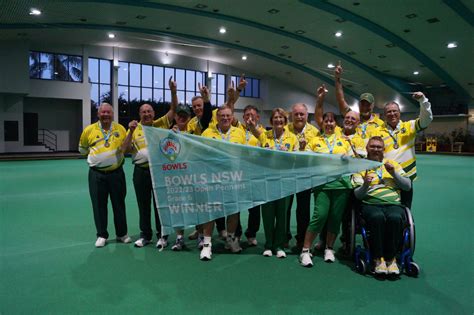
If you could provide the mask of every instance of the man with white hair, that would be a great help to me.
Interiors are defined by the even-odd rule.
[[[126,142],[131,140],[131,134],[127,137],[125,128],[119,124],[113,121],[113,107],[107,103],[102,103],[98,110],[98,115],[99,121],[86,127],[80,137],[79,148],[80,153],[87,156],[87,162],[89,165],[89,173],[88,177],[89,187],[89,191],[93,209],[95,226],[97,231],[96,247],[104,247],[109,236],[107,229],[108,212],[107,208],[108,198],[110,195],[114,216],[114,222],[117,239],[118,242],[126,243],[130,243],[131,239],[127,234],[126,210],[125,206],[126,186],[125,176],[122,167],[124,160],[123,147]]]

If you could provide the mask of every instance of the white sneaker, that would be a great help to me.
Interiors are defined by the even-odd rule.
[[[327,248],[324,252],[324,261],[327,262],[335,262],[335,251]]]
[[[107,239],[102,237],[98,237],[95,243],[95,247],[100,248],[100,247],[104,247],[106,244]]]
[[[230,250],[233,253],[239,253],[243,250],[242,249],[240,246],[239,240],[237,237],[233,237],[233,238],[229,236],[226,241],[226,248]]]
[[[270,257],[273,256],[272,250],[267,249],[267,250],[264,251],[262,255],[266,257]]]
[[[285,258],[287,257],[285,251],[281,250],[278,250],[276,254],[276,257],[279,258]]]
[[[375,262],[375,266],[374,270],[375,274],[381,275],[384,274],[388,274],[388,270],[386,264],[386,263],[382,257],[380,260],[376,259]]]
[[[168,243],[166,239],[162,238],[161,238],[157,241],[156,246],[157,248],[162,250],[163,249],[167,247],[168,245]]]
[[[312,258],[312,254],[310,252],[308,248],[307,250],[303,250],[300,255],[299,260],[301,265],[308,268],[313,266]]]
[[[173,245],[171,249],[174,251],[181,251],[184,247],[185,246],[184,242],[184,238],[177,238],[174,245]]]
[[[391,263],[387,265],[387,273],[390,275],[399,275],[400,273],[399,267],[398,266],[396,262],[396,259],[393,259]]]
[[[210,243],[208,244],[203,244],[203,247],[200,254],[200,260],[207,261],[212,259],[212,244]]]
[[[248,245],[251,246],[257,246],[258,244],[258,243],[255,237],[249,237],[251,238],[247,238]]]
[[[147,245],[152,241],[148,240],[147,240],[143,238],[141,238],[137,240],[134,244],[135,247],[139,247],[139,248],[143,247]]]
[[[226,241],[228,235],[226,230],[223,230],[219,232],[219,238],[224,241]]]

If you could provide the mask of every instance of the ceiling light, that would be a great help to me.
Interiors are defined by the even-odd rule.
[[[337,37],[341,37],[342,36],[342,32],[340,31],[339,31],[335,33],[336,38]]]
[[[115,34],[111,33],[110,34],[109,32],[108,37],[111,39],[115,38]]]
[[[245,55],[243,55],[242,58],[242,60],[245,60],[243,61],[247,60],[247,56]]]
[[[415,75],[419,75],[419,71],[414,71],[413,74]]]
[[[40,10],[33,8],[31,8],[29,14],[29,15],[33,15],[36,16],[41,15],[42,12]]]
[[[226,28],[222,27],[220,27],[219,31],[221,34],[225,34],[226,32]]]
[[[448,42],[447,48],[456,48],[457,47],[457,43],[453,42],[449,43]]]
[[[327,66],[327,67],[333,69],[331,68],[335,68],[335,65],[331,63],[330,62]]]

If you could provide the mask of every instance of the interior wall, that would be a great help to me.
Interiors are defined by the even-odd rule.
[[[24,112],[33,113],[38,113],[38,128],[43,129],[47,129],[54,132],[58,137],[58,151],[73,151],[77,150],[79,140],[82,130],[82,119],[81,114],[82,108],[82,104],[80,100],[57,99],[51,98],[46,98],[26,97],[24,100]]]

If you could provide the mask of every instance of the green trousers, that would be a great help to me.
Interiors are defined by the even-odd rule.
[[[308,226],[308,231],[320,234],[327,222],[327,231],[338,235],[342,217],[351,192],[349,189],[314,189],[314,210],[312,218]]]
[[[90,168],[88,176],[89,188],[90,196],[92,204],[95,224],[97,232],[97,237],[102,237],[107,239],[110,236],[107,230],[108,220],[108,212],[107,207],[109,195],[111,200],[114,217],[114,223],[117,238],[127,235],[127,227],[125,201],[126,193],[126,185],[125,176],[122,167],[119,168],[110,172],[104,172]]]
[[[275,250],[282,249],[284,244],[287,240],[286,221],[287,214],[286,213],[290,197],[286,197],[281,199],[270,202],[262,205],[262,218],[264,230],[266,241],[264,247],[266,249]]]

